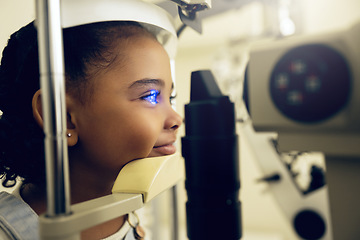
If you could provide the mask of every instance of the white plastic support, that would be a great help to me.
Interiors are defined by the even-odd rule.
[[[112,191],[114,193],[138,193],[142,194],[144,203],[148,202],[165,190],[169,189],[175,185],[185,177],[185,171],[184,160],[177,152],[176,154],[135,160],[125,165],[115,181]]]
[[[81,203],[72,205],[70,213],[51,217],[44,215],[40,217],[40,223],[39,225],[41,240],[80,240],[80,233],[84,230],[141,208],[149,201],[162,192],[172,187],[184,178],[185,173],[183,160],[178,153],[172,155],[142,159],[135,160],[125,165],[119,174],[113,188],[113,194]]]
[[[136,210],[143,207],[142,194],[134,194],[116,193],[118,194],[113,194],[103,197],[77,204],[76,204],[71,207],[72,211],[69,215],[58,216],[54,218],[49,218],[44,215],[40,217],[39,227],[40,231],[40,236],[42,240],[80,240],[80,235],[81,231],[86,229]]]
[[[292,178],[289,172],[272,143],[272,141],[277,135],[276,133],[268,132],[259,133],[255,132],[251,123],[244,123],[239,126],[240,131],[245,137],[253,151],[256,156],[256,158],[258,165],[265,176],[269,176],[275,173],[279,174],[282,178],[278,181],[274,182],[269,182],[269,188],[279,206],[283,211],[284,215],[292,225],[295,216],[300,211],[306,209],[312,209],[319,213],[326,223],[326,232],[321,238],[321,240],[333,240],[332,229],[332,223],[330,213],[330,205],[328,195],[328,187],[325,186],[309,194],[305,195],[301,193]]]

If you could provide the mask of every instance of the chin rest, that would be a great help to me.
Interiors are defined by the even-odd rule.
[[[142,194],[144,203],[146,203],[153,199],[157,195],[175,185],[184,178],[185,174],[184,161],[178,152],[174,154],[165,156],[140,159],[132,161],[125,165],[120,172],[114,184],[112,191],[114,193],[138,193]]]

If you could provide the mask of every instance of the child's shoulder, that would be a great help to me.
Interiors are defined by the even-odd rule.
[[[8,192],[4,191],[0,193],[0,235],[1,239],[30,239],[39,239],[38,232],[38,217],[34,211],[20,198]]]

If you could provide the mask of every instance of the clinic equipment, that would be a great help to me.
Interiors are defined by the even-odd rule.
[[[155,157],[147,160],[145,159],[135,160],[125,165],[118,176],[114,184],[112,191],[114,193],[137,193],[142,194],[143,202],[147,203],[163,191],[173,186],[184,177],[184,163],[179,153],[167,156]],[[146,169],[146,172],[139,171],[139,169]]]
[[[295,221],[305,208],[311,208],[313,218],[321,219],[318,224],[325,224],[325,229],[314,237],[313,235],[304,239],[350,239],[354,239],[360,236],[360,231],[357,225],[360,215],[358,204],[360,197],[358,191],[360,164],[360,68],[360,50],[359,46],[360,34],[360,24],[358,23],[349,28],[324,34],[285,38],[277,41],[260,44],[254,47],[250,53],[250,59],[246,75],[246,89],[244,95],[254,129],[248,128],[246,133],[254,144],[258,144],[260,140],[271,153],[266,155],[276,159],[276,149],[281,153],[293,151],[319,151],[324,153],[326,165],[326,177],[328,192],[324,187],[306,196],[297,193],[295,199],[285,196],[285,192],[290,191],[294,187],[281,180],[281,187],[275,183],[269,186],[295,228]],[[266,156],[260,156],[259,160],[264,170],[274,169],[274,164],[267,160]],[[309,205],[308,199],[322,196],[329,196],[329,201],[318,202],[315,198],[313,204]],[[304,233],[295,229],[301,238]],[[274,139],[277,144],[277,148],[272,143]],[[275,136],[268,132],[276,132]],[[274,163],[279,164],[275,159]],[[286,204],[293,202],[293,205]],[[281,175],[286,176],[286,172]]]
[[[189,27],[199,33],[202,33],[202,21],[207,18],[221,14],[225,12],[240,8],[254,1],[255,0],[218,0],[214,1],[204,0],[165,0],[157,2],[157,4],[168,11],[175,18],[179,17],[181,21],[182,25],[177,30],[179,37],[185,28],[185,27]],[[177,6],[172,3],[176,3],[180,6],[175,7]],[[192,4],[187,6],[186,4]],[[267,1],[263,1],[266,3]],[[205,11],[198,11],[203,10]]]
[[[277,134],[272,132],[266,132],[262,133],[256,132],[250,122],[239,124],[242,133],[243,133],[256,157],[257,162],[261,170],[263,177],[259,180],[267,183],[269,189],[276,200],[297,236],[301,239],[312,239],[333,240],[331,218],[329,210],[330,204],[328,198],[328,187],[325,185],[309,192],[304,191],[300,189],[296,181],[295,177],[291,171],[290,166],[283,161],[283,157],[278,151],[276,147]]]
[[[176,35],[171,17],[160,8],[152,4],[148,4],[135,0],[111,0],[107,1],[81,0],[74,1],[70,0],[55,1],[51,0],[37,0],[36,4],[37,16],[36,23],[38,30],[40,73],[44,119],[45,149],[47,180],[47,204],[48,208],[46,214],[40,217],[40,235],[42,239],[79,239],[80,231],[115,217],[123,215],[141,207],[144,201],[142,193],[122,194],[116,194],[78,204],[71,207],[70,203],[67,142],[65,134],[66,128],[64,73],[62,35],[62,28],[70,27],[95,22],[120,20],[137,21],[150,31],[154,33],[169,55],[170,59],[173,59],[176,51]],[[164,163],[159,165],[158,169],[168,165]],[[175,182],[178,175],[174,175]],[[154,178],[159,175],[155,174]]]
[[[41,217],[40,226],[42,239],[79,239],[78,234],[83,230],[136,210],[142,207],[160,193],[178,183],[184,177],[184,169],[183,160],[179,154],[132,161],[121,170],[116,180],[112,190],[113,194],[81,203],[72,205],[71,208],[71,213],[65,216],[58,216],[51,218],[44,216]],[[141,169],[146,169],[146,171],[141,171]]]
[[[238,140],[235,128],[235,120],[234,105],[227,96],[223,96],[210,71],[197,71],[192,73],[191,78],[191,100],[189,104],[185,105],[185,127],[186,135],[182,139],[182,152],[185,160],[186,172],[186,178],[185,185],[187,192],[188,199],[186,205],[188,238],[192,240],[213,239],[240,239],[242,234],[241,229],[241,208],[239,198],[240,181],[239,176]]]

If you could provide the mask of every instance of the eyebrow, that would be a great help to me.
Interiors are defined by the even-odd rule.
[[[134,82],[128,87],[131,88],[142,87],[144,86],[154,84],[152,85],[157,85],[162,87],[165,86],[165,81],[161,79],[151,79],[145,78],[147,79],[141,79]],[[172,83],[171,90],[175,89],[174,88],[174,83]]]
[[[159,79],[149,79],[145,78],[147,79],[141,79],[134,82],[129,86],[129,88],[142,87],[150,84],[151,85],[155,85],[164,86],[165,84],[165,82],[163,80]]]

